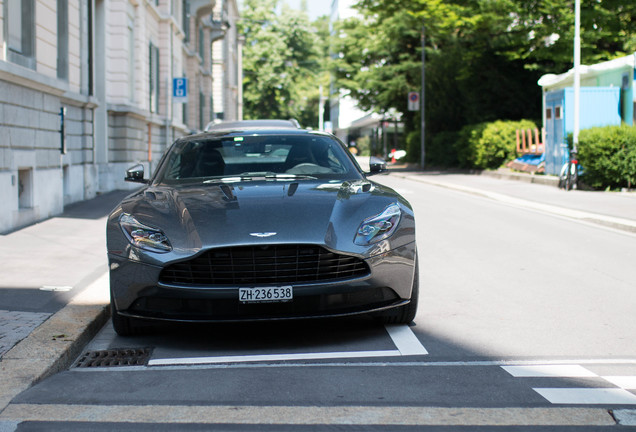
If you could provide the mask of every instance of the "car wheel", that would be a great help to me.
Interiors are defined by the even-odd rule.
[[[418,263],[416,262],[410,303],[384,312],[379,315],[381,321],[386,324],[408,324],[413,321],[417,313],[419,293],[419,276]]]
[[[116,333],[121,336],[130,336],[136,333],[135,332],[136,328],[134,324],[134,320],[128,317],[123,316],[117,312],[116,308],[113,301],[111,299],[110,307],[111,315],[111,319],[113,327]]]

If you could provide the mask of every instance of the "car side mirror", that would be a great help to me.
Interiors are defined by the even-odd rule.
[[[377,157],[371,156],[369,160],[369,166],[370,172],[366,174],[369,175],[373,175],[383,173],[388,171],[387,164],[384,160]]]
[[[148,183],[148,180],[144,180],[144,168],[142,164],[137,164],[126,171],[125,181],[141,183]]]

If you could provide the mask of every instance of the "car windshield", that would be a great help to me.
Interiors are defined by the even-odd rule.
[[[173,145],[161,166],[156,179],[157,183],[167,183],[229,181],[237,181],[259,178],[274,179],[330,178],[343,179],[360,176],[360,174],[339,142],[328,136],[308,135],[297,135],[262,135],[230,136],[182,140]]]

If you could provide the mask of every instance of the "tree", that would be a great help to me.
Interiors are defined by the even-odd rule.
[[[303,126],[318,126],[317,114],[318,89],[324,64],[321,57],[321,45],[316,28],[310,24],[306,12],[293,10],[283,4],[280,16],[276,12],[278,5],[278,0],[246,0],[242,14],[242,30],[246,40],[243,53],[244,79],[244,115],[245,119],[268,118],[294,118],[299,120]]]
[[[408,137],[413,146],[409,152],[412,160],[419,160],[419,114],[406,112],[407,92],[420,90],[421,68],[420,29],[425,25],[427,66],[426,77],[426,113],[427,134],[459,130],[465,125],[500,119],[516,120],[539,117],[541,112],[541,93],[536,81],[545,73],[561,73],[571,68],[574,14],[571,0],[361,0],[357,3],[358,17],[345,21],[339,28],[339,37],[334,40],[335,52],[341,53],[334,71],[340,88],[346,89],[362,108],[381,113],[393,108],[403,113]],[[626,54],[636,49],[636,3],[619,0],[582,0],[582,61],[588,64]]]

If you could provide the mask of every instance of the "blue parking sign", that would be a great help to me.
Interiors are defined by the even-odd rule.
[[[188,97],[187,90],[187,78],[173,78],[173,102],[187,102]]]

